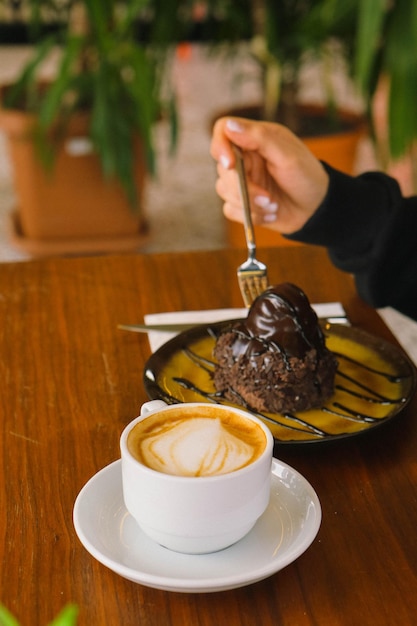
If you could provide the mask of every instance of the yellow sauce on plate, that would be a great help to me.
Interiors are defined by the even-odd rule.
[[[276,441],[304,443],[354,435],[374,427],[398,414],[408,402],[415,388],[415,371],[412,364],[403,352],[387,342],[353,327],[327,325],[324,329],[327,347],[336,354],[339,363],[335,381],[335,393],[321,408],[289,414],[277,414],[253,412],[267,422]],[[232,405],[217,394],[212,379],[212,373],[215,363],[213,355],[216,334],[225,322],[206,327],[202,326],[183,333],[166,344],[149,359],[145,374],[145,385],[151,397],[159,397],[169,402],[215,402]]]

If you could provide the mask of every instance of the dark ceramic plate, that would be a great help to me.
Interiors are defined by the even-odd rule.
[[[290,414],[261,413],[247,409],[260,417],[268,424],[277,443],[282,444],[302,444],[327,441],[354,436],[370,430],[392,419],[402,411],[413,395],[416,384],[416,373],[413,364],[403,352],[392,344],[354,327],[327,324],[323,327],[326,337],[327,347],[335,353],[339,362],[335,383],[335,393],[321,408]],[[209,402],[232,405],[217,395],[212,380],[212,372],[216,362],[212,354],[217,334],[231,321],[197,326],[178,335],[159,348],[149,359],[145,367],[144,382],[147,393],[151,399],[161,399],[170,404],[182,402]]]

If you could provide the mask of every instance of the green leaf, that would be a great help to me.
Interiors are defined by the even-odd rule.
[[[132,121],[131,104],[128,99],[123,98],[124,85],[120,83],[120,76],[111,65],[102,63],[93,77],[96,84],[96,97],[93,104],[91,119],[91,136],[94,144],[100,156],[104,174],[109,177],[117,175],[121,182],[133,207],[137,205],[137,195],[133,172],[134,165],[133,142],[135,126]],[[114,115],[114,111],[118,109],[123,110],[123,115]]]
[[[67,45],[57,72],[57,76],[48,89],[39,112],[39,121],[41,129],[48,130],[51,124],[55,122],[60,110],[63,106],[63,99],[71,84],[70,76],[74,70],[73,65],[79,56],[83,43],[83,38],[74,36],[68,39]]]
[[[115,25],[115,33],[122,39],[131,34],[136,20],[142,13],[145,8],[150,6],[152,0],[131,0],[128,2],[123,3],[123,9],[119,7],[118,19]]]
[[[415,3],[408,0],[397,0],[387,25],[386,36],[385,64],[384,69],[390,80],[389,111],[389,147],[391,155],[394,159],[403,156],[411,147],[417,137],[416,103],[417,85],[417,43],[415,34],[417,30],[417,9]]]
[[[73,626],[77,623],[78,609],[77,605],[71,604],[67,604],[55,619],[51,622],[50,622],[49,626]]]
[[[394,159],[399,158],[405,154],[411,147],[417,137],[417,125],[415,109],[415,99],[417,91],[417,67],[414,71],[409,70],[402,73],[398,72],[392,75],[391,80],[391,86],[389,102],[388,126],[389,130],[389,146],[391,155]]]
[[[0,605],[0,626],[19,626],[18,622],[10,612],[2,605]]]
[[[84,3],[88,18],[89,27],[93,30],[95,39],[98,45],[102,44],[105,39],[107,29],[112,17],[112,7],[113,3],[108,0],[85,0]]]
[[[377,50],[382,44],[383,30],[384,22],[387,11],[387,0],[360,0],[358,4],[358,17],[355,66],[354,71],[359,86],[362,91],[366,93],[371,83],[371,77],[373,69],[373,64]]]
[[[67,604],[59,614],[48,626],[75,626],[77,622],[78,608],[75,604]],[[15,618],[4,606],[0,604],[0,626],[19,626],[19,622]]]

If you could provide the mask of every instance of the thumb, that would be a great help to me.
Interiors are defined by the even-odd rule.
[[[256,123],[245,118],[233,117],[224,117],[218,119],[214,125],[210,151],[213,158],[221,163],[225,169],[230,169],[234,167],[235,163],[235,156],[232,147],[232,143],[245,150],[256,150],[259,146],[259,138],[256,140]]]
[[[287,158],[285,157],[296,149],[297,153],[302,145],[302,150],[306,150],[301,141],[286,128],[279,124],[262,121],[255,121],[244,118],[234,117],[230,117],[221,119],[220,126],[223,141],[218,143],[219,155],[219,159],[225,167],[233,167],[235,159],[230,141],[235,144],[245,151],[257,152],[264,159],[272,164],[277,165]]]
[[[259,138],[256,131],[256,123],[245,118],[231,117],[224,120],[224,133],[227,139],[244,150],[259,150]]]

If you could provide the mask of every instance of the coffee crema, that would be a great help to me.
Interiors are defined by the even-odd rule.
[[[182,405],[177,409],[163,410],[149,416],[136,424],[128,435],[127,446],[133,457],[146,466],[160,472],[174,475],[199,477],[220,475],[236,471],[250,464],[260,457],[266,446],[266,436],[261,426],[254,421],[231,411],[208,406],[199,408],[197,414],[195,408]]]

